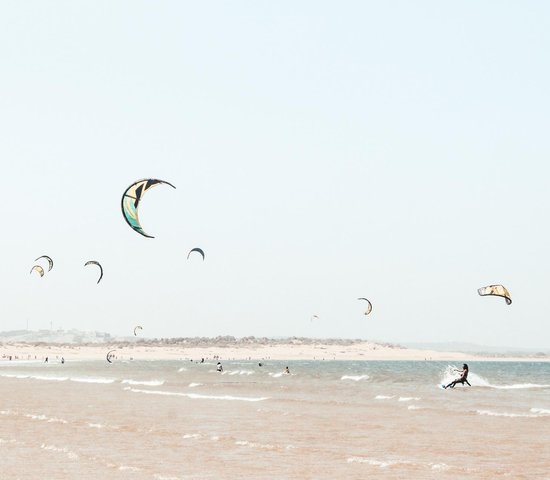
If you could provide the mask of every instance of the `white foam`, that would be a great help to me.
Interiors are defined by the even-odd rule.
[[[98,429],[105,428],[105,425],[94,423],[88,423],[87,425],[91,428],[96,428]]]
[[[34,419],[32,420],[37,420],[46,421],[49,423],[58,423],[67,424],[68,422],[66,420],[54,417],[49,417],[43,414],[33,415],[35,414],[25,414],[24,417]]]
[[[205,384],[201,383],[197,383],[193,382],[189,384],[188,387],[192,388],[200,386],[202,386]]]
[[[69,422],[66,420],[55,417],[51,417],[46,421],[49,423],[59,423],[66,424]]]
[[[372,458],[364,457],[356,457],[349,457],[347,460],[348,463],[360,463],[378,467],[380,468],[384,468],[392,466],[406,465],[410,465],[421,466],[425,468],[430,468],[431,470],[442,471],[448,470],[451,468],[449,465],[442,463],[416,463],[412,461],[406,460],[380,460]]]
[[[237,375],[250,375],[254,374],[254,371],[248,370],[239,370],[227,371],[227,370],[222,372],[222,375],[228,375],[232,376]]]
[[[194,399],[204,399],[223,400],[240,401],[255,402],[267,400],[270,397],[239,397],[227,395],[216,396],[212,395],[188,394],[187,395],[188,397]]]
[[[105,384],[109,384],[114,383],[115,379],[112,379],[100,377],[72,377],[71,376],[70,381],[81,383]]]
[[[128,466],[122,465],[118,467],[118,470],[123,471],[132,471],[136,472],[141,470],[140,468]]]
[[[542,416],[550,415],[550,409],[536,408],[532,408],[529,410],[533,413],[539,414]]]
[[[156,380],[144,381],[140,381],[129,379],[125,379],[120,382],[123,384],[135,385],[152,386],[160,386],[164,384],[166,382],[163,380]]]
[[[40,448],[44,449],[44,450],[57,452],[64,453],[71,459],[78,459],[78,455],[75,453],[64,447],[57,447],[53,445],[41,444]]]
[[[395,397],[393,396],[381,395],[378,395],[374,398],[378,400],[382,400],[391,399]]]
[[[408,408],[408,410],[418,410],[422,408],[422,407],[415,405],[410,405],[406,408]]]
[[[527,389],[546,388],[550,388],[550,385],[542,384],[535,384],[527,383],[525,384],[501,385],[494,385],[488,384],[487,386],[491,388],[500,389]]]
[[[29,378],[29,375],[25,375],[7,374],[0,374],[0,377],[11,378],[22,379]]]
[[[39,415],[25,414],[24,416],[28,418],[30,418],[36,420],[47,420],[45,419],[49,418],[44,415],[43,414]]]
[[[373,466],[377,466],[381,468],[384,468],[388,466],[393,464],[395,462],[389,462],[381,461],[374,459],[363,457],[351,457],[347,459],[348,464],[349,463],[365,463]]]
[[[349,375],[345,375],[341,377],[341,380],[347,380],[358,381],[371,378],[366,374],[362,375],[359,375],[355,376]]]
[[[185,434],[181,437],[184,439],[199,438],[202,436],[199,434]]]
[[[542,415],[532,414],[517,413],[501,412],[497,412],[489,410],[476,410],[477,415],[493,416],[498,417],[521,418],[519,417],[528,418],[535,418],[540,416]]]
[[[64,377],[46,376],[30,376],[31,379],[34,379],[44,381],[53,381],[60,382],[65,381],[69,378],[68,377]]]
[[[188,370],[184,367],[180,367],[178,370],[178,372],[183,372]]]
[[[256,402],[266,400],[270,397],[239,397],[227,395],[222,395],[218,396],[214,395],[206,395],[190,393],[173,392],[167,391],[134,389],[134,388],[127,387],[123,390],[127,390],[136,393],[140,393],[157,395],[186,397],[192,399],[224,400],[235,401],[239,401]]]
[[[282,377],[283,373],[284,372],[273,373],[271,372],[268,374],[274,378],[278,378]]]
[[[7,443],[17,443],[17,440],[13,439],[6,440],[1,438],[0,438],[0,444]]]
[[[275,446],[271,444],[262,444],[253,442],[245,441],[236,441],[235,444],[241,446],[246,446],[252,448],[266,449],[269,450],[275,449]]]
[[[414,400],[420,400],[420,398],[418,397],[399,397],[398,401],[401,402],[408,402]]]

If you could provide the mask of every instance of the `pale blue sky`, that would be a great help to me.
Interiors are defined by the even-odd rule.
[[[3,2],[0,7],[0,157],[4,182],[0,195],[3,216],[0,330],[51,325],[131,334],[134,324],[143,324],[145,336],[237,335],[355,337],[389,341],[458,341],[549,348],[548,293],[550,286],[549,169],[550,3],[542,1],[380,2],[263,1],[201,2],[133,1]],[[171,181],[178,189],[158,187],[146,194],[140,212],[143,228],[157,238],[148,240],[129,229],[120,212],[120,197],[129,183],[147,176]],[[502,282],[515,300],[509,308],[502,299],[478,297],[477,287]],[[54,270],[41,279],[28,275],[34,259],[44,253],[54,258]],[[96,270],[82,265],[91,258],[102,262],[106,274],[96,286]],[[187,250],[197,246],[206,250],[206,261],[186,261]],[[371,298],[373,314],[364,317],[360,296]]]

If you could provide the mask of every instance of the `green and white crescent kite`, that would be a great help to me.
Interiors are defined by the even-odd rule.
[[[154,238],[154,237],[145,233],[139,222],[138,211],[139,204],[145,192],[156,185],[162,184],[166,184],[175,189],[176,187],[168,182],[157,179],[144,179],[135,182],[126,189],[121,200],[121,205],[123,216],[132,229],[144,236],[150,238]]]

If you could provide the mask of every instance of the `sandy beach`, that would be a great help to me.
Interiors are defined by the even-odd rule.
[[[390,345],[383,345],[371,342],[355,342],[348,344],[325,342],[320,342],[303,344],[277,342],[264,344],[238,345],[217,343],[185,346],[154,343],[117,342],[91,345],[65,344],[42,344],[24,343],[2,344],[0,348],[1,361],[9,361],[10,356],[15,360],[42,359],[46,357],[52,359],[64,357],[65,361],[78,360],[103,360],[109,350],[115,350],[116,358],[130,360],[189,360],[218,358],[225,360],[269,359],[274,360],[408,360],[415,361],[424,360],[443,361],[550,361],[549,356],[520,356],[488,355],[459,352],[445,352],[429,350],[411,349]]]

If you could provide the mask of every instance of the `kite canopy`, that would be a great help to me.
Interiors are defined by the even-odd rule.
[[[53,266],[53,260],[48,256],[44,255],[39,257],[34,261],[38,261],[43,258],[47,260],[49,265],[48,268],[48,272],[52,270]]]
[[[490,285],[488,286],[479,288],[477,293],[481,296],[497,296],[505,298],[506,304],[509,305],[513,302],[507,289],[502,285]]]
[[[137,336],[137,330],[143,330],[142,326],[139,325],[135,327],[134,330],[134,336]]]
[[[135,231],[148,238],[154,238],[154,237],[145,233],[140,224],[138,214],[138,208],[142,197],[147,190],[159,184],[166,184],[175,189],[176,187],[168,182],[156,179],[143,179],[134,183],[127,188],[124,193],[121,200],[121,206],[123,215],[126,221]]]
[[[196,248],[191,249],[188,254],[187,258],[188,260],[192,252],[197,252],[201,254],[204,262],[205,256],[204,251],[200,248],[196,247]]]
[[[368,315],[372,310],[372,305],[370,301],[367,298],[361,297],[357,299],[359,300],[366,301],[367,303],[367,309],[364,314],[364,315]]]
[[[30,274],[32,274],[33,271],[36,271],[42,278],[44,275],[44,270],[41,266],[37,265],[36,265],[31,268]]]
[[[316,315],[312,315],[312,318],[311,316],[310,321],[313,321],[314,319],[318,319],[320,318]]]
[[[84,265],[85,266],[92,265],[96,265],[99,267],[100,271],[100,275],[98,280],[97,281],[98,284],[101,280],[103,276],[103,269],[99,262],[92,260],[91,261],[87,261]]]
[[[111,354],[111,353],[117,351],[115,350],[111,350],[107,353],[106,358],[106,359],[108,363],[112,363],[112,361],[110,360]]]

